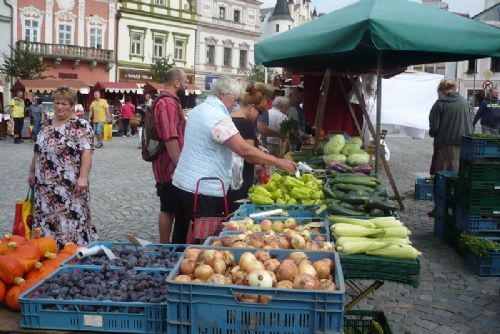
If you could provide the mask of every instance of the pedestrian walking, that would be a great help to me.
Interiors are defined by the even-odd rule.
[[[482,129],[482,134],[500,135],[500,102],[498,98],[498,90],[493,88],[489,92],[489,96],[485,98],[481,104],[477,113],[474,118],[473,123],[473,128],[475,128],[476,123],[480,121]]]
[[[132,97],[128,95],[126,103],[122,105],[120,113],[121,113],[122,127],[122,137],[129,136],[130,136],[129,131],[130,120],[133,116],[135,112],[136,108],[134,104],[132,102]]]
[[[14,123],[14,143],[18,144],[23,142],[22,135],[22,130],[24,126],[25,108],[25,103],[23,99],[23,91],[18,90],[15,97],[11,99],[9,104],[10,108],[10,113]]]
[[[170,243],[170,237],[174,220],[177,201],[177,194],[172,184],[172,180],[184,143],[184,133],[186,121],[182,113],[179,97],[184,95],[188,82],[187,76],[185,72],[179,69],[174,68],[167,71],[164,78],[164,88],[153,107],[156,133],[161,141],[165,143],[165,150],[152,163],[153,172],[156,182],[157,194],[160,198],[160,212],[158,220],[158,226],[160,239],[160,243]]]
[[[96,227],[91,223],[90,208],[90,201],[88,187],[88,177],[92,163],[93,143],[93,133],[90,124],[86,121],[77,117],[74,110],[74,105],[76,101],[76,92],[68,87],[60,87],[53,91],[54,107],[54,118],[46,120],[37,138],[27,180],[28,184],[34,188],[34,202],[33,227],[40,227],[45,235],[53,236],[57,241],[60,248],[67,242],[73,242],[80,245],[85,245],[97,239]]]
[[[101,148],[103,145],[103,138],[104,122],[110,122],[111,118],[109,110],[109,106],[106,100],[100,98],[100,92],[96,91],[94,94],[94,101],[91,103],[90,108],[89,119],[93,120],[93,128],[95,136],[97,140],[96,148]]]

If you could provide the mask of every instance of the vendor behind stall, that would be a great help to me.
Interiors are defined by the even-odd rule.
[[[241,89],[238,82],[229,78],[221,78],[214,83],[209,97],[201,104],[193,109],[189,114],[185,135],[184,147],[173,177],[173,184],[178,190],[179,204],[176,209],[172,243],[185,243],[187,235],[189,222],[193,215],[193,204],[196,185],[200,178],[209,177],[221,178],[227,191],[231,178],[231,168],[233,151],[247,161],[257,164],[273,165],[291,173],[295,171],[295,163],[284,159],[280,159],[264,153],[245,141],[233,123],[228,110],[232,109],[241,93]],[[223,193],[219,182],[207,181],[200,184],[198,202],[198,211],[218,214],[223,212]]]

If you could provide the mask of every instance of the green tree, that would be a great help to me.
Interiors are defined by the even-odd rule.
[[[265,68],[263,65],[251,64],[250,64],[249,68],[247,71],[247,75],[248,79],[251,83],[258,82],[265,82]],[[267,81],[268,83],[272,82],[275,74],[275,71],[268,69],[267,74]]]
[[[175,64],[175,62],[172,57],[168,56],[170,57],[165,57],[156,59],[154,63],[151,66],[151,70],[153,73],[153,81],[159,83],[163,83],[164,79],[164,76],[165,72],[172,68]]]
[[[4,74],[12,78],[22,79],[26,80],[43,79],[48,78],[42,74],[49,68],[46,64],[44,64],[40,56],[31,52],[29,49],[20,49],[11,47],[12,55],[7,54],[3,51],[2,54],[4,61],[0,66],[0,73]]]

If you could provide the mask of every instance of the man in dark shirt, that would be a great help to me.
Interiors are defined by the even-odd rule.
[[[498,91],[495,89],[491,89],[489,98],[487,98],[482,102],[480,107],[474,119],[473,124],[474,128],[479,119],[481,124],[483,134],[493,134],[500,135],[500,102],[498,99]]]

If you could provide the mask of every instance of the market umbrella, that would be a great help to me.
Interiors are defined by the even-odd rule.
[[[333,12],[293,29],[262,41],[255,45],[255,62],[270,67],[287,67],[303,70],[317,70],[330,69],[353,72],[363,72],[377,70],[378,76],[377,103],[377,120],[376,141],[377,145],[376,168],[378,172],[381,100],[381,77],[382,69],[392,69],[416,64],[463,60],[500,56],[500,29],[429,6],[404,0],[362,0],[354,4]]]

